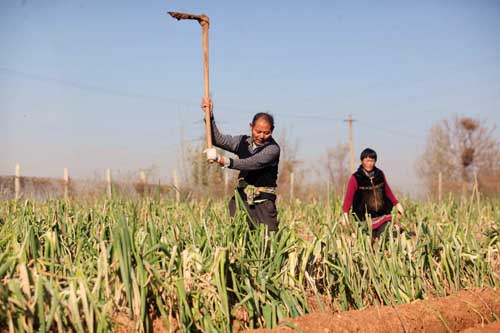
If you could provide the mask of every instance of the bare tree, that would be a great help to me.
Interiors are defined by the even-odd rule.
[[[288,195],[290,192],[291,174],[294,174],[295,191],[296,196],[301,196],[303,189],[303,172],[299,168],[300,162],[297,157],[298,151],[298,142],[290,139],[288,132],[284,130],[277,140],[277,141],[280,146],[280,157],[278,177],[278,190],[281,195]]]
[[[492,136],[495,126],[488,126],[484,120],[467,117],[456,117],[451,120],[443,120],[432,127],[428,135],[425,151],[417,163],[417,173],[422,177],[429,192],[435,192],[437,187],[437,176],[440,171],[443,179],[443,188],[450,192],[458,192],[477,183],[483,193],[488,194],[500,193],[498,178],[500,174],[500,143]]]
[[[204,143],[194,147],[195,148],[189,147],[187,150],[187,155],[188,163],[190,166],[190,178],[188,182],[181,187],[188,187],[192,195],[199,196],[212,196],[219,197],[223,196],[225,190],[224,179],[224,170],[216,163],[211,164],[207,162],[204,152]],[[226,154],[223,150],[219,150],[219,154],[223,156]]]
[[[333,191],[337,194],[341,194],[346,185],[350,175],[349,168],[349,145],[346,143],[339,143],[334,147],[327,150],[324,156],[325,163],[324,164],[325,171],[327,175],[328,180],[332,186]]]

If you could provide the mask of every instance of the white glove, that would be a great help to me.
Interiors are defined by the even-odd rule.
[[[215,148],[209,148],[203,151],[206,155],[206,159],[210,162],[217,162],[219,158],[219,157]]]
[[[402,203],[398,203],[396,206],[396,208],[399,214],[402,216],[404,215],[404,209],[402,205],[400,204]]]

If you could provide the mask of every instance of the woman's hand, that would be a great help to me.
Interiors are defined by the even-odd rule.
[[[403,217],[404,215],[404,209],[402,205],[400,204],[402,203],[398,203],[396,206],[396,207],[398,214],[399,217]]]
[[[213,112],[213,103],[211,99],[206,97],[203,97],[202,100],[201,107],[204,112],[210,111],[210,116],[212,116]]]

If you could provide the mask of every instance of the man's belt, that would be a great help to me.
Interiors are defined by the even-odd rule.
[[[243,190],[246,196],[247,203],[250,205],[255,205],[253,204],[258,203],[268,200],[266,199],[259,199],[255,200],[260,196],[261,193],[266,193],[276,195],[276,187],[257,187],[253,185],[248,184],[244,179],[240,178],[238,181],[237,188]]]

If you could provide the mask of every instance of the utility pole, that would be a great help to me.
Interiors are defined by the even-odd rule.
[[[15,200],[16,200],[20,199],[21,191],[21,181],[20,183],[21,173],[20,164],[18,163],[15,168],[14,186],[15,190]]]
[[[69,197],[69,177],[68,168],[64,168],[63,171],[63,175],[64,193],[64,198],[66,201]]]
[[[355,120],[352,117],[352,115],[349,115],[348,118],[349,119],[343,120],[348,123],[349,129],[349,139],[350,159],[350,171],[353,172],[355,171],[355,161],[354,156],[353,137],[353,129],[352,124]]]
[[[180,150],[181,148],[180,157],[180,162],[181,170],[180,174],[182,181],[186,181],[187,177],[186,166],[186,161],[185,148],[186,148],[184,136],[184,127],[182,124],[179,129],[180,141]]]
[[[106,191],[108,199],[111,199],[112,197],[112,183],[111,170],[109,167],[106,171]]]
[[[173,184],[174,186],[175,191],[176,203],[178,205],[180,201],[180,191],[178,178],[177,173],[178,172],[174,169],[172,173]]]

